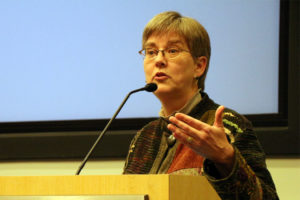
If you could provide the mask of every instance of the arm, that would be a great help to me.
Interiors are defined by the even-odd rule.
[[[222,118],[224,107],[220,106],[216,112],[215,121],[212,126],[183,114],[177,114],[169,120],[175,125],[169,124],[168,127],[173,133],[176,138],[201,155],[205,157],[204,168],[205,175],[216,190],[223,199],[262,199],[263,196],[266,199],[278,199],[272,179],[265,165],[265,155],[250,125],[241,117],[231,116]],[[225,130],[233,135],[232,143],[227,141]]]

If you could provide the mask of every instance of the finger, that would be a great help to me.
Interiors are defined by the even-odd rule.
[[[183,130],[179,128],[174,124],[168,124],[167,127],[172,133],[174,136],[176,138],[180,140],[183,140],[187,138],[188,137],[189,137]]]
[[[176,113],[176,116],[175,114],[176,119],[182,121],[192,127],[198,130],[204,129],[205,127],[208,128],[208,124],[205,123],[192,117],[182,113]]]
[[[180,129],[186,134],[190,136],[194,136],[193,137],[196,135],[197,131],[196,129],[188,124],[187,124],[184,122],[179,120],[175,117],[171,116],[173,117],[170,117],[169,119],[172,123],[172,124],[176,126]]]
[[[179,128],[172,124],[168,124],[167,128],[172,131],[172,133],[177,140],[186,145],[192,147],[193,144],[194,146],[194,144],[196,140],[196,139],[191,136],[187,134]]]
[[[215,118],[214,126],[219,127],[223,127],[223,122],[222,118],[223,116],[223,112],[225,108],[224,106],[219,106],[217,110],[216,109]]]

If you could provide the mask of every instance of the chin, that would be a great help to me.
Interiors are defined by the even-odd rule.
[[[158,83],[158,87],[157,90],[153,93],[157,96],[162,96],[172,94],[172,92],[176,91],[174,90],[175,89],[164,85],[159,85]]]

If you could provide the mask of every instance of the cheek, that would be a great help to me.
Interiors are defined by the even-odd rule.
[[[144,72],[146,80],[150,80],[151,79],[152,71],[153,71],[152,68],[148,65],[144,64]]]
[[[186,82],[190,82],[193,81],[194,75],[195,77],[194,67],[191,63],[187,63],[181,62],[183,63],[177,63],[179,64],[175,66],[177,67],[172,68],[172,74],[175,74],[174,78],[178,80],[177,81],[181,82],[182,84],[186,84]]]

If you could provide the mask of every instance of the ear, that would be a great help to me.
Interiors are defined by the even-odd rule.
[[[204,73],[206,69],[207,65],[207,57],[203,56],[199,56],[201,57],[197,57],[195,61],[196,68],[195,69],[195,77],[201,77]]]

